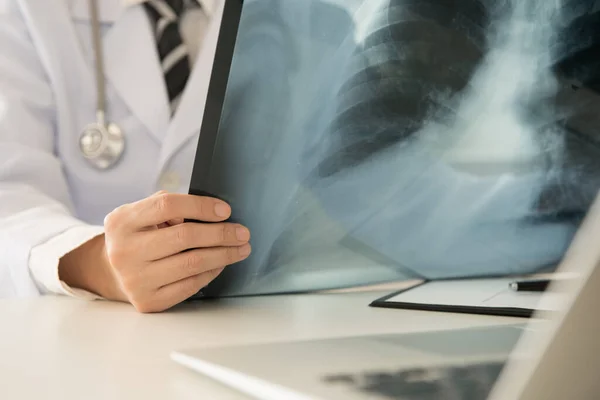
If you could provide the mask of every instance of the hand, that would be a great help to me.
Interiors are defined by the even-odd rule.
[[[129,302],[141,313],[162,312],[195,294],[219,275],[225,267],[243,260],[249,256],[251,249],[249,242],[250,234],[247,228],[237,224],[223,222],[230,216],[231,210],[227,204],[217,199],[189,195],[160,192],[143,200],[117,208],[105,218],[105,234],[91,241],[63,258],[59,270],[61,277],[68,285],[90,291],[108,299]],[[184,223],[184,219],[213,222],[208,224],[198,222]]]

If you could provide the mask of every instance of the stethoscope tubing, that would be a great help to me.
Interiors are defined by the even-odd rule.
[[[89,9],[92,25],[92,36],[95,59],[95,74],[97,98],[96,111],[97,122],[102,125],[106,125],[105,117],[106,111],[105,75],[104,66],[104,57],[100,31],[100,25],[98,11],[98,0],[89,0]]]
[[[98,0],[88,0],[91,21],[92,43],[94,52],[94,56],[96,89],[96,121],[86,126],[83,131],[79,139],[80,149],[84,158],[94,167],[104,170],[113,166],[118,162],[124,152],[125,144],[125,139],[123,133],[117,124],[108,122],[106,118],[106,83],[104,57],[101,36],[101,31],[99,14],[98,9]]]

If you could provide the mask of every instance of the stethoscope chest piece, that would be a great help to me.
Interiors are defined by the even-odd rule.
[[[102,170],[107,169],[113,166],[120,160],[125,148],[125,137],[119,126],[113,123],[107,124],[100,120],[85,127],[80,137],[79,144],[82,155],[95,167]]]

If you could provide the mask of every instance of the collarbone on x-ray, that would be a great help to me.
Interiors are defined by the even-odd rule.
[[[595,0],[314,0],[300,1],[250,0],[244,4],[218,141],[211,189],[233,202],[236,218],[253,229],[254,251],[243,285],[269,291],[330,287],[412,277],[432,278],[536,271],[559,262],[600,186],[600,12]]]

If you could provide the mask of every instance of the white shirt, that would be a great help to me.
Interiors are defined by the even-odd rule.
[[[86,299],[100,299],[100,297],[82,290],[71,288],[59,279],[59,273],[58,269],[60,258],[95,237],[103,233],[103,226],[86,226],[73,228],[32,249],[29,260],[29,268],[32,276],[37,285],[43,293],[61,294]],[[201,7],[189,8],[182,17],[180,28],[182,39],[188,48],[190,62],[193,66],[198,54],[208,25],[208,21],[214,11],[214,0],[197,0]],[[123,0],[125,8],[137,6],[147,0]]]

